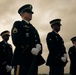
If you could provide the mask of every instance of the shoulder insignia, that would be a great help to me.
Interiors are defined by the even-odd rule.
[[[16,29],[15,27],[13,30],[13,33],[17,33],[18,31],[17,27]]]

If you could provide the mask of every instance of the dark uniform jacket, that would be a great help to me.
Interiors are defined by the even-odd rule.
[[[21,20],[23,21],[18,21],[14,22],[13,28],[12,29],[12,33],[11,31],[12,35],[12,39],[13,43],[15,46],[16,47],[14,52],[13,63],[12,62],[13,65],[22,64],[22,65],[27,64],[27,65],[32,63],[33,58],[34,56],[31,52],[32,48],[36,47],[36,44],[41,44],[39,36],[37,31],[33,25],[29,24],[28,25],[25,21]],[[42,49],[39,54],[37,56],[37,62],[36,60],[37,65],[40,65],[44,63],[44,60],[41,55],[42,51]]]
[[[76,47],[75,46],[71,46],[73,47],[70,47],[68,52],[70,60],[70,73],[76,75]]]
[[[49,54],[47,60],[46,65],[53,66],[58,66],[56,65],[61,66],[65,66],[65,64],[61,59],[61,58],[66,52],[65,45],[64,47],[64,42],[61,36],[55,32],[53,31],[49,33],[48,34],[46,40],[49,52]]]
[[[5,65],[11,65],[12,59],[13,54],[12,47],[11,45],[3,41],[1,42],[0,43],[0,69],[2,69],[2,68],[7,66]]]

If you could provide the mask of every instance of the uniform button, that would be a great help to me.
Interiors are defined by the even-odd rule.
[[[26,37],[29,37],[29,33],[26,33]]]
[[[28,31],[28,29],[25,30]]]
[[[61,44],[64,45],[64,43]]]
[[[71,52],[68,54],[73,54]]]
[[[21,45],[21,48],[23,48],[25,47]]]
[[[7,55],[10,56],[10,55],[11,54]]]
[[[52,39],[50,39],[48,40],[52,41]]]
[[[8,53],[10,54],[10,50]]]
[[[5,46],[4,44],[3,47]]]
[[[37,40],[34,41],[37,42]]]
[[[35,36],[36,38],[36,35]]]
[[[59,40],[58,38],[57,41]]]
[[[5,50],[2,51],[5,52]]]
[[[55,37],[58,38],[58,36]]]

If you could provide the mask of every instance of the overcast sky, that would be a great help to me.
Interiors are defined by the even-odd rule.
[[[76,0],[0,0],[0,33],[5,30],[10,30],[10,32],[13,25],[14,21],[19,20],[21,20],[21,18],[19,14],[18,13],[18,9],[25,4],[29,3],[33,5],[33,12],[34,10],[33,18],[31,22],[36,28],[38,31],[40,35],[41,41],[43,45],[43,54],[42,54],[45,59],[46,60],[48,53],[48,51],[46,43],[46,37],[48,32],[52,31],[51,27],[50,26],[49,21],[56,18],[60,18],[62,21],[61,20],[61,24],[62,22],[61,31],[58,33],[63,37],[67,52],[68,52],[69,47],[73,45],[72,44],[70,40],[71,37],[76,36]],[[39,72],[42,73],[48,73],[49,69],[48,71],[48,67],[47,67],[44,65],[40,67],[42,69],[39,69]],[[65,68],[65,72],[69,72],[69,62]],[[13,45],[10,37],[9,43],[11,43]],[[1,37],[0,39],[1,41]],[[46,69],[43,69],[44,68]]]

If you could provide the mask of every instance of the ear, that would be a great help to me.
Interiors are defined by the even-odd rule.
[[[23,12],[22,14],[21,12],[20,16],[22,17]]]
[[[24,15],[24,13],[21,13],[20,16],[23,17]]]

